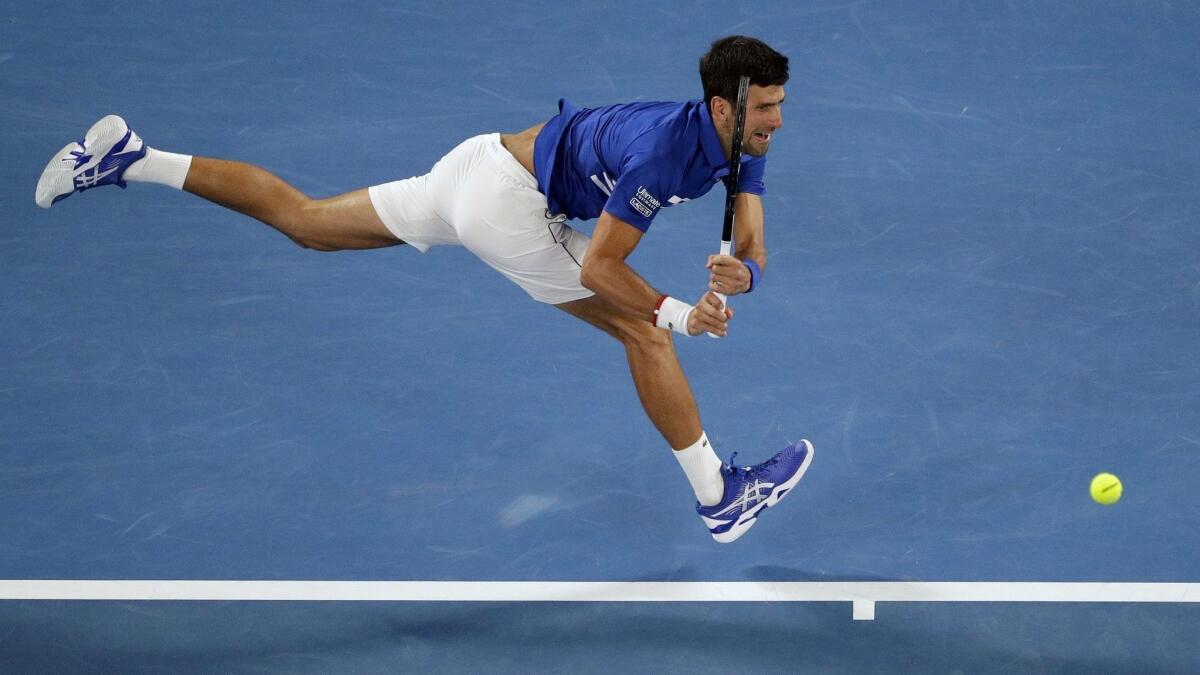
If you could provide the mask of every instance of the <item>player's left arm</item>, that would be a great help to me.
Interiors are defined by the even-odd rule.
[[[752,274],[744,261],[750,260],[757,264],[760,272],[766,270],[766,251],[764,241],[764,214],[761,197],[755,193],[739,192],[735,198],[734,256],[710,255],[706,266],[710,271],[710,290],[732,295],[748,292],[751,288]]]

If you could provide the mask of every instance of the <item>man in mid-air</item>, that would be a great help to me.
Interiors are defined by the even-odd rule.
[[[154,182],[184,190],[268,224],[305,248],[328,251],[409,245],[423,252],[434,245],[462,245],[540,302],[551,304],[615,337],[624,345],[632,377],[646,414],[672,448],[698,498],[697,510],[716,542],[732,542],[754,525],[763,509],[775,505],[802,477],[813,457],[813,445],[804,439],[755,466],[723,465],[703,430],[697,406],[673,347],[672,334],[725,336],[733,314],[716,294],[737,295],[757,289],[766,265],[762,201],[766,156],[774,133],[779,129],[789,60],[761,41],[738,35],[717,40],[699,62],[704,98],[682,103],[633,103],[581,110],[560,99],[558,115],[519,133],[478,135],[457,145],[426,174],[324,199],[311,199],[266,170],[245,163],[170,153],[150,148],[115,114],[102,118],[77,142],[68,143],[48,164],[36,187],[35,202],[47,208],[72,194],[103,185]],[[660,210],[702,196],[730,173],[738,84],[741,75],[750,77],[736,199],[735,255],[709,256],[710,286],[694,306],[655,289],[626,262]],[[591,238],[568,225],[569,219],[597,219]]]

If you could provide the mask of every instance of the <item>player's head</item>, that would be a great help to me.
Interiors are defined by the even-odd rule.
[[[783,125],[779,107],[784,97],[783,86],[788,80],[788,58],[758,39],[736,35],[718,39],[700,59],[699,67],[705,102],[713,116],[719,134],[726,145],[732,135],[734,107],[736,103],[739,79],[743,75],[749,76],[751,82],[742,152],[755,156],[766,155],[772,132]]]

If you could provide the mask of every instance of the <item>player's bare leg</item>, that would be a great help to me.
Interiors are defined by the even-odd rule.
[[[79,141],[69,143],[51,158],[38,182],[34,197],[39,206],[47,208],[75,193],[106,185],[126,186],[126,181],[154,182],[189,191],[210,201],[255,218],[277,229],[301,246],[326,251],[385,247],[402,243],[385,226],[374,209],[366,189],[326,199],[312,199],[264,169],[240,162],[194,157],[159,151],[146,146],[118,115],[109,115],[94,123]]]
[[[593,296],[556,306],[561,309],[608,333],[620,341],[624,346],[631,374],[641,402],[650,420],[673,448],[682,449],[694,443],[703,432],[698,409],[686,377],[676,355],[671,333],[656,327],[648,322],[630,316],[599,296]]]
[[[240,162],[194,156],[183,189],[220,205],[260,220],[281,232],[303,247],[326,251],[378,248],[403,244],[388,230],[376,212],[366,189],[359,190],[325,199],[312,199],[276,176],[261,168]]]
[[[803,440],[784,449],[766,462],[748,467],[735,467],[732,461],[723,467],[717,459],[716,476],[712,475],[713,468],[704,461],[693,463],[681,455],[695,451],[698,458],[714,456],[702,429],[698,410],[688,383],[675,353],[671,333],[654,326],[646,320],[631,316],[598,296],[557,305],[557,307],[605,331],[623,343],[634,382],[646,413],[675,452],[699,499],[696,509],[715,540],[724,544],[736,540],[754,525],[763,509],[774,506],[797,484],[811,463],[813,452],[812,444]],[[716,496],[706,500],[707,483],[714,478],[718,481]],[[697,437],[705,447],[698,447]]]

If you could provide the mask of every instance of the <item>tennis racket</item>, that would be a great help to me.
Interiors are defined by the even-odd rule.
[[[720,249],[720,255],[731,255],[735,204],[740,174],[741,154],[747,105],[748,89],[750,82],[748,76],[740,76],[736,103],[734,132],[731,143],[730,162],[730,172],[724,179],[726,190],[726,198]],[[728,297],[722,293],[716,293],[724,310]],[[721,336],[709,333],[710,337],[716,338]]]

